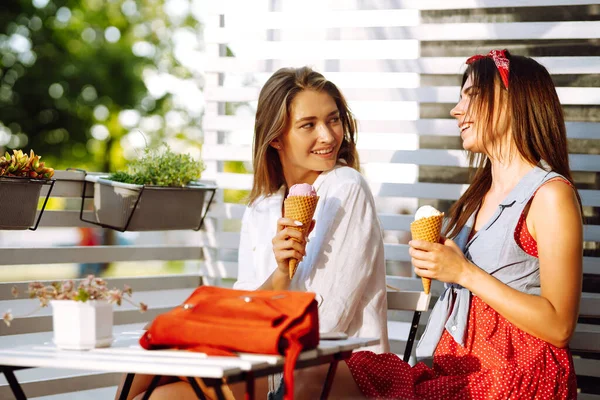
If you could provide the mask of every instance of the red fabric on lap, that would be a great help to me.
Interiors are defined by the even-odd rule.
[[[429,368],[423,362],[412,367],[393,354],[377,354],[370,352],[357,352],[346,362],[359,388],[367,398],[389,399],[576,399],[576,379],[568,348],[561,349],[528,334],[513,325],[477,297],[473,296],[470,309],[466,344],[464,348],[455,342],[448,332],[444,333],[434,355],[434,368]]]

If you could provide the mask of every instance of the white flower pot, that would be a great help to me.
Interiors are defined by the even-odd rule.
[[[58,348],[72,350],[87,350],[100,347],[109,347],[113,339],[112,335],[113,319],[113,305],[105,301],[91,301],[83,302],[71,300],[50,300],[53,310],[53,321],[54,343]]]

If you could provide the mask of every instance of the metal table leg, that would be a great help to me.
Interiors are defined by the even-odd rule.
[[[250,372],[248,372],[246,376],[246,389],[245,400],[254,400],[255,396],[255,382],[254,375]]]
[[[150,397],[152,393],[156,388],[162,376],[158,375],[155,375],[152,379],[150,384],[146,390],[142,399],[143,400],[148,400]]]
[[[198,384],[198,383],[195,378],[191,377],[187,377],[188,381],[192,387],[198,398],[198,399],[202,400],[206,400],[206,395],[205,397],[204,393]]]
[[[331,390],[331,389],[339,361],[340,360],[335,360],[330,363],[330,364],[325,382],[322,391],[320,398],[322,400],[326,400],[328,397]]]
[[[126,400],[131,388],[133,380],[135,376],[135,374],[131,373],[126,374],[126,378],[122,388],[121,393],[119,397],[119,400]]]
[[[224,383],[223,379],[209,378],[203,378],[202,381],[207,388],[211,388],[214,390],[218,400],[224,400],[226,399],[224,394],[222,390],[222,387]]]
[[[15,376],[13,370],[9,369],[3,369],[2,373],[3,372],[7,380],[14,395],[16,400],[26,400],[27,398],[24,393],[21,386],[20,385]]]

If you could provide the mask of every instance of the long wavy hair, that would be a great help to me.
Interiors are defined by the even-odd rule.
[[[512,148],[524,159],[535,166],[543,159],[553,171],[562,175],[574,185],[569,163],[566,131],[562,108],[552,80],[546,68],[531,58],[513,55],[506,51],[506,55],[510,62],[509,81],[509,90],[502,84],[500,76],[493,60],[489,58],[481,58],[468,66],[462,78],[462,87],[470,76],[474,89],[467,114],[476,115],[479,127],[482,136],[480,142],[484,144],[485,153],[468,153],[469,163],[472,173],[472,180],[468,189],[449,210],[449,220],[444,232],[445,237],[455,237],[464,226],[469,218],[480,206],[492,183],[491,161],[488,154],[501,157],[512,157],[516,154],[500,154],[499,143],[506,138],[505,134],[509,123],[512,131]],[[577,198],[581,207],[580,195],[576,192]]]
[[[329,81],[321,74],[308,67],[300,68],[282,68],[275,72],[264,85],[259,96],[254,130],[253,151],[253,159],[254,179],[252,189],[248,199],[250,205],[260,197],[272,195],[285,183],[282,166],[277,151],[270,146],[271,142],[279,137],[289,128],[291,106],[294,99],[299,93],[305,90],[312,90],[329,94],[336,103],[343,128],[344,135],[338,155],[338,160],[343,159],[347,165],[355,169],[359,170],[359,159],[356,147],[357,123],[347,104],[346,100],[336,85]]]

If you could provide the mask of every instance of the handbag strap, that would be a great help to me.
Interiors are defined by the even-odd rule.
[[[294,374],[296,363],[303,348],[298,336],[286,335],[288,342],[288,347],[285,354],[284,373],[283,379],[285,387],[284,400],[294,400]]]

